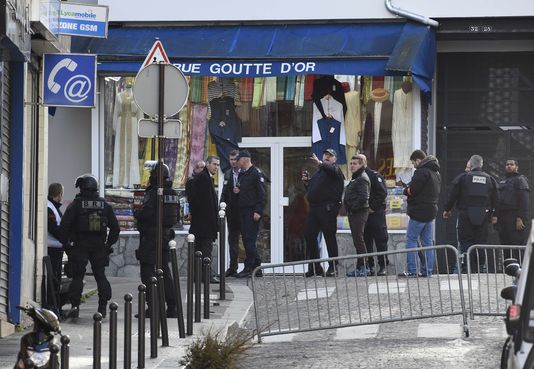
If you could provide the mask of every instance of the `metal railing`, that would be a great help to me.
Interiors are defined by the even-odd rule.
[[[500,293],[503,288],[513,284],[514,278],[505,274],[503,263],[505,259],[512,258],[516,258],[521,266],[523,252],[527,246],[497,245],[473,245],[467,249],[466,255],[460,258],[465,258],[464,271],[467,271],[468,291],[469,309],[470,319],[473,320],[475,315],[486,316],[496,316],[505,315],[509,302],[501,297]]]
[[[455,247],[448,245],[442,245],[425,248],[426,253],[418,252],[422,249],[411,249],[306,261],[291,262],[258,267],[253,273],[252,286],[259,343],[262,337],[283,334],[381,323],[458,315],[462,316],[463,331],[468,336],[467,312],[464,295],[464,285],[459,274],[449,274],[449,265],[460,266]],[[404,265],[390,265],[388,272],[385,276],[367,274],[368,260],[373,257],[376,266],[378,257],[383,256],[396,256],[413,252],[418,255],[417,272],[410,276],[403,273]],[[301,271],[307,264],[311,266],[326,262],[337,263],[334,277],[322,276],[317,265],[316,275],[308,278]],[[436,259],[444,260],[447,266],[440,269],[439,262],[434,265],[432,277],[423,276],[420,272],[425,270],[428,251],[433,251]],[[359,273],[353,273],[361,277],[348,276],[359,267]],[[263,271],[263,277],[256,277],[257,270]]]

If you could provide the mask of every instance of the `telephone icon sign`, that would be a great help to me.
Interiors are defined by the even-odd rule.
[[[45,106],[95,107],[96,58],[96,55],[78,54],[44,54],[44,69],[43,98]]]

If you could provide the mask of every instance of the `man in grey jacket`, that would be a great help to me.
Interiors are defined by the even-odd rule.
[[[354,245],[358,254],[365,254],[367,250],[363,237],[365,225],[368,217],[369,211],[370,180],[365,171],[366,165],[366,158],[362,155],[356,155],[351,158],[350,163],[350,170],[353,176],[345,189],[345,193],[343,202],[348,215],[349,222]],[[363,258],[358,258],[356,270],[348,272],[346,276],[367,276],[369,271]]]

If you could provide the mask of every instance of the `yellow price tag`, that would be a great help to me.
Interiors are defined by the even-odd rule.
[[[398,217],[389,217],[387,218],[388,228],[400,228],[401,226],[401,219]]]

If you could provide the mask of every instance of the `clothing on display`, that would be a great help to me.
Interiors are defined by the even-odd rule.
[[[393,151],[391,139],[393,109],[393,105],[389,99],[389,92],[381,87],[371,92],[371,98],[366,107],[366,116],[362,141],[362,150],[368,159],[368,165],[372,168],[379,169],[380,161],[385,161],[393,158]]]
[[[238,143],[241,142],[241,123],[239,120],[235,111],[234,99],[230,97],[223,97],[210,100],[210,105],[212,114],[208,124],[211,137],[217,148],[217,153],[220,159],[220,165],[223,172],[230,168],[230,164],[228,158],[231,151],[238,148]]]
[[[411,168],[410,156],[413,149],[413,121],[412,84],[409,82],[403,82],[402,87],[395,91],[394,95],[392,125],[392,141],[394,157],[394,168]]]
[[[188,177],[192,174],[194,165],[199,161],[205,159],[206,134],[207,128],[207,106],[199,104],[193,105],[192,120],[191,147],[191,153],[189,162],[189,166]]]
[[[343,117],[345,114],[347,109],[344,92],[341,83],[331,76],[322,76],[314,80],[313,85],[313,90],[312,97],[313,101],[317,107],[323,118],[326,118],[327,116],[323,107],[321,100],[324,96],[329,95],[342,104]]]
[[[135,184],[140,184],[140,171],[138,157],[138,129],[137,131],[138,120],[142,118],[143,114],[138,108],[133,97],[132,89],[129,87],[116,95],[113,119],[113,125],[115,133],[113,161],[113,187],[133,188]]]
[[[312,150],[318,158],[322,158],[323,153],[327,149],[334,149],[337,154],[337,164],[345,164],[347,161],[345,154],[345,145],[340,142],[340,137],[339,133],[343,124],[337,120],[332,118],[322,118],[317,121],[317,125],[322,139],[312,144]]]
[[[347,105],[347,110],[344,121],[346,134],[346,143],[345,148],[347,161],[353,156],[356,155],[357,147],[360,141],[362,123],[361,122],[360,95],[358,91],[350,91],[345,93],[345,97]],[[348,178],[352,175],[348,173],[343,174]]]
[[[337,163],[341,165],[346,163],[345,151],[346,139],[344,120],[343,108],[342,104],[335,100],[329,95],[327,95],[320,100],[320,104],[324,107],[324,111],[326,114],[326,118],[322,118],[321,112],[315,103],[313,108],[312,137],[312,146],[324,146],[331,142],[343,146],[343,153],[340,152],[340,146],[334,149],[338,152]],[[335,127],[333,121],[339,123],[339,127]],[[322,157],[322,151],[320,151],[318,157]],[[327,148],[333,148],[335,147],[324,147]]]

